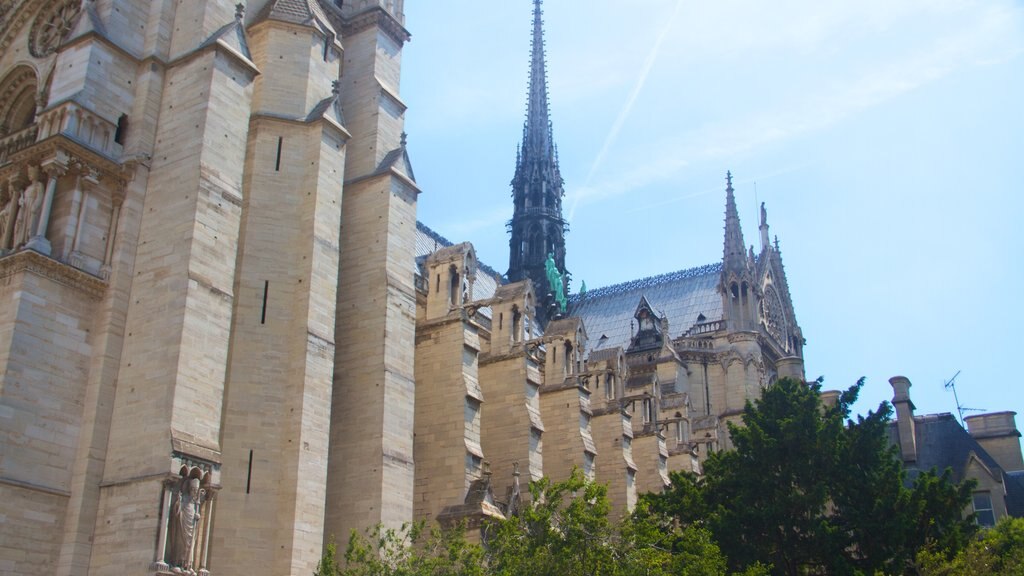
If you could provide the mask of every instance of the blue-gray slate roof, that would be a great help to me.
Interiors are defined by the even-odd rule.
[[[645,297],[659,316],[667,316],[669,324],[669,338],[678,338],[699,321],[713,321],[722,319],[722,301],[717,289],[722,267],[721,262],[596,289],[571,297],[568,313],[583,319],[589,339],[589,350],[609,348],[619,346],[625,349],[629,344],[635,325],[633,317],[641,298]],[[697,320],[703,314],[704,320]]]
[[[1002,469],[994,459],[963,427],[950,413],[914,416],[917,456],[916,462],[908,466],[907,483],[910,484],[918,474],[934,469],[941,474],[947,467],[951,470],[954,482],[964,481],[969,456],[972,451],[984,465],[997,474]],[[1024,516],[1024,473],[1015,471],[1004,475],[1006,490],[1006,502],[1009,515],[1016,517]],[[894,420],[889,427],[889,439],[892,444],[899,447],[898,425]]]

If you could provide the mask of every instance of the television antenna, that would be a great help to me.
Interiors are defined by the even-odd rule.
[[[983,412],[983,409],[965,407],[960,402],[957,395],[955,381],[961,372],[959,369],[954,376],[944,383],[944,388],[947,390],[952,390],[954,397],[961,425],[963,425],[964,417],[963,413],[966,411]]]

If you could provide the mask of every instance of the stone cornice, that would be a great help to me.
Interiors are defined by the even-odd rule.
[[[8,284],[12,276],[21,273],[30,273],[78,291],[95,301],[102,300],[107,288],[107,283],[101,279],[42,255],[32,250],[23,250],[13,254],[0,258],[0,284]]]
[[[747,342],[756,342],[758,339],[759,333],[755,331],[740,331],[727,334],[727,338],[730,343]]]
[[[373,27],[378,27],[400,46],[410,39],[411,35],[400,22],[384,9],[378,6],[347,19],[341,17],[341,29],[344,36],[351,36]]]
[[[124,165],[63,134],[56,134],[12,155],[9,164],[0,167],[0,179],[5,179],[21,171],[26,164],[37,164],[49,160],[56,159],[59,163],[69,167],[79,165],[97,172],[101,178],[112,180],[115,184],[114,188],[122,188],[130,177],[130,169]]]

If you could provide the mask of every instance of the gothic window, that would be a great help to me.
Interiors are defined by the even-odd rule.
[[[772,286],[768,286],[765,290],[762,302],[762,321],[767,331],[777,342],[783,346],[787,346],[789,342],[786,326],[786,322],[780,297]]]
[[[612,399],[615,397],[614,382],[613,376],[610,374],[606,374],[604,382],[604,391],[606,399]]]
[[[512,311],[512,324],[511,333],[513,342],[518,342],[521,338],[521,333],[520,329],[522,316],[517,306],[513,306]]]
[[[29,66],[19,66],[10,72],[0,84],[0,137],[28,128],[35,122],[37,84],[35,72]]]
[[[449,291],[450,301],[452,306],[458,306],[459,304],[458,298],[460,293],[460,285],[458,272],[454,266],[451,266],[449,272],[450,281],[449,286]]]
[[[65,0],[60,2],[53,2],[38,15],[30,30],[29,48],[32,55],[39,58],[45,57],[54,53],[73,28],[81,12],[82,2],[78,0]]]
[[[654,326],[653,321],[650,314],[647,310],[641,310],[638,316],[639,323],[641,331],[653,330]]]
[[[564,356],[563,361],[566,374],[567,373],[572,373],[573,363],[573,347],[570,341],[566,341],[564,345]]]
[[[529,253],[531,257],[536,258],[540,257],[544,248],[543,236],[540,231],[535,229],[531,233],[530,238],[528,243],[530,251]]]

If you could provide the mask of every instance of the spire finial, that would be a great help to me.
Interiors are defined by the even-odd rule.
[[[235,6],[236,10],[235,17],[238,21],[243,21],[246,9],[244,4],[240,2]]]
[[[400,141],[400,145],[402,148],[406,147],[407,143],[407,134],[404,130],[401,134]]]
[[[338,96],[340,93],[340,81],[338,80],[333,80],[332,83],[332,90],[331,90],[333,95]]]
[[[723,262],[726,271],[740,272],[746,268],[747,252],[743,237],[734,194],[731,171],[727,171],[725,230]]]
[[[536,152],[545,155],[551,153],[551,123],[549,118],[546,70],[546,58],[544,38],[542,0],[534,0],[533,27],[531,46],[531,62],[526,124],[524,128],[524,147],[536,148]]]

